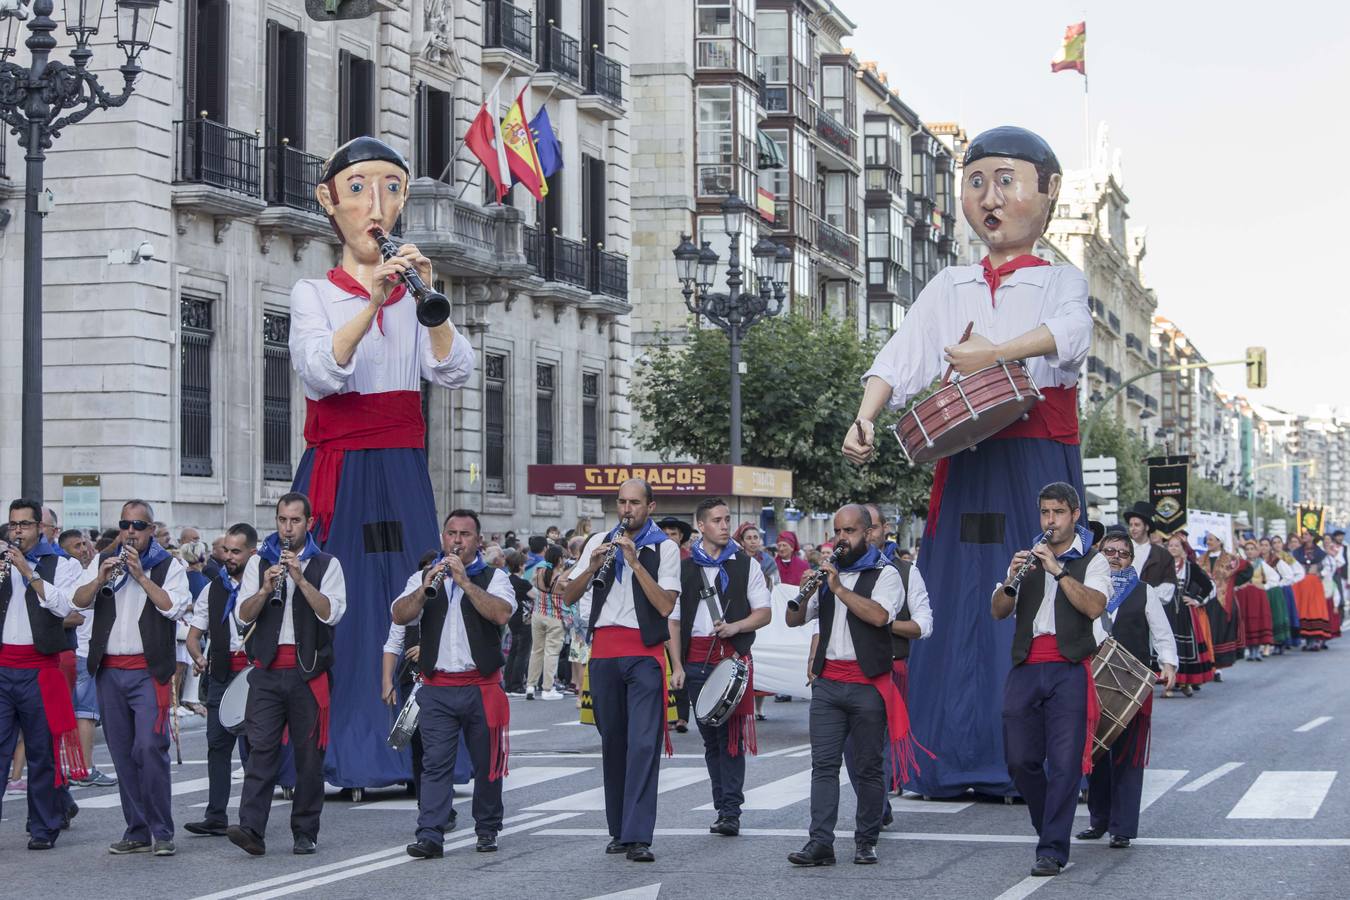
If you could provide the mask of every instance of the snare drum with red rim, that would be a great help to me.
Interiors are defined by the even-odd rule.
[[[929,462],[959,453],[996,434],[1026,415],[1042,396],[1022,361],[998,363],[944,385],[934,393],[913,405],[892,428],[908,460],[912,463]]]

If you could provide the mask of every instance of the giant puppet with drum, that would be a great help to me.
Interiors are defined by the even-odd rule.
[[[903,409],[941,377],[944,383],[907,412],[895,430],[901,446],[881,446],[881,452],[903,452],[915,463],[938,460],[919,563],[931,597],[934,620],[932,637],[913,646],[910,662],[910,713],[914,729],[937,755],[908,786],[927,796],[950,797],[970,789],[1003,796],[1014,792],[1004,757],[1001,715],[1003,690],[1014,629],[989,617],[989,591],[1005,577],[1009,556],[1032,545],[1041,533],[1036,513],[1038,489],[1058,480],[1083,490],[1077,414],[1078,372],[1089,351],[1092,329],[1086,277],[1075,267],[1051,265],[1032,253],[1052,217],[1063,176],[1059,162],[1046,141],[1026,129],[1003,125],[972,139],[963,160],[962,207],[967,220],[989,252],[979,264],[945,268],[924,289],[864,377],[864,396],[842,452],[859,464],[879,450],[873,423],[883,408]]]
[[[339,147],[323,166],[317,197],[343,246],[340,264],[321,277],[298,281],[291,292],[290,355],[306,396],[305,449],[292,488],[311,497],[315,522],[313,538],[342,563],[351,603],[335,633],[331,736],[324,773],[329,784],[359,789],[409,780],[410,760],[387,746],[388,714],[379,696],[381,648],[390,623],[389,605],[424,552],[438,546],[438,526],[428,469],[420,391],[423,380],[451,389],[464,385],[473,373],[476,358],[469,340],[450,323],[447,299],[426,286],[434,284],[431,263],[413,244],[397,245],[389,238],[408,198],[410,169],[401,152],[374,137],[359,137]]]

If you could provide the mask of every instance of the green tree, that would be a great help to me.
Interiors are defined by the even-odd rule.
[[[860,379],[879,349],[876,340],[859,340],[854,321],[809,320],[799,315],[785,315],[757,323],[745,337],[742,356],[748,371],[742,378],[743,460],[748,465],[793,470],[796,505],[807,510],[832,510],[845,503],[872,500],[923,514],[931,479],[931,467],[910,467],[885,428],[895,416],[885,414],[878,423],[879,454],[862,468],[847,461],[840,451],[847,429],[851,427],[861,394]],[[635,436],[639,446],[668,458],[682,456],[709,463],[729,459],[729,341],[720,329],[690,329],[682,336],[662,335],[636,364],[632,403],[644,426]]]
[[[1148,475],[1145,460],[1149,453],[1149,447],[1117,417],[1104,415],[1098,418],[1089,436],[1089,441],[1082,449],[1083,459],[1104,456],[1116,458],[1117,496],[1122,511],[1137,500],[1148,498]],[[1084,432],[1085,418],[1080,423],[1080,434]]]

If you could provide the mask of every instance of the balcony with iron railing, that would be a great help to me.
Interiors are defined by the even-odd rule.
[[[1126,387],[1127,400],[1143,405],[1145,396],[1144,391],[1136,385],[1132,384]]]
[[[1105,369],[1104,365],[1101,359],[1095,356],[1089,356],[1087,359],[1087,370],[1090,375],[1096,375],[1101,376]]]
[[[1159,359],[1156,349],[1149,347],[1146,352],[1146,356],[1150,364],[1156,366],[1158,365]]]
[[[524,255],[533,273],[546,281],[558,283],[585,290],[592,294],[627,302],[628,293],[628,259],[626,255],[606,250],[600,244],[588,249],[585,243],[563,237],[557,234],[543,234],[533,226],[523,226]]]
[[[1114,368],[1107,367],[1105,370],[1105,379],[1108,384],[1112,386],[1116,386],[1120,385],[1121,381],[1120,373]]]
[[[623,118],[623,68],[618,61],[600,51],[598,46],[593,46],[583,54],[583,73],[584,94],[578,101],[578,109],[586,110],[606,119],[615,120]]]
[[[284,206],[319,216],[324,214],[315,195],[324,162],[323,158],[292,147],[284,138],[280,145],[266,148],[265,154],[266,176],[266,199],[269,205]]]
[[[1156,412],[1158,408],[1158,401],[1156,397],[1152,395],[1145,395],[1144,402],[1146,408]]]
[[[817,249],[845,263],[851,268],[856,268],[858,260],[858,249],[857,242],[842,230],[817,217],[815,221],[815,234],[814,243]]]
[[[843,159],[849,163],[851,168],[857,169],[857,163],[854,152],[854,140],[852,132],[822,107],[816,111],[815,132],[825,146],[834,151]]]
[[[581,89],[581,53],[578,39],[565,33],[550,20],[548,26],[541,30],[539,37],[539,73],[536,77],[538,83],[563,92],[570,97],[579,96]],[[558,78],[549,80],[550,73]]]
[[[230,220],[255,214],[266,207],[263,201],[258,135],[229,128],[221,123],[202,117],[174,122],[174,170],[173,205],[177,208],[214,217],[217,221],[217,238],[221,237]]]
[[[1143,344],[1140,338],[1136,335],[1131,333],[1126,335],[1126,346],[1128,350],[1131,350],[1141,355],[1143,354]]]
[[[1115,334],[1120,334],[1121,330],[1121,323],[1119,317],[1114,313],[1108,311],[1107,316],[1108,325]]]
[[[532,61],[533,45],[533,25],[530,12],[504,0],[486,0],[483,4],[483,64],[509,65],[512,61],[503,55],[502,51],[515,55],[526,61]]]
[[[524,277],[529,273],[521,212],[510,206],[481,207],[474,203],[456,197],[457,188],[424,176],[413,182],[401,219],[405,241],[414,244],[433,261],[438,275],[467,278]]]
[[[903,173],[890,165],[870,165],[865,168],[864,181],[868,206],[889,205],[893,196],[899,199],[903,207],[909,205],[905,189]]]

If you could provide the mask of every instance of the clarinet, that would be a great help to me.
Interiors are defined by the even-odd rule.
[[[1009,581],[1002,589],[1005,595],[1016,598],[1021,583],[1025,577],[1037,564],[1037,558],[1033,555],[1028,557]],[[1054,528],[1045,531],[1033,545],[1032,549],[1049,540],[1053,536]]]
[[[130,548],[129,544],[123,543],[116,559],[116,565],[109,572],[108,580],[99,588],[99,597],[104,598],[110,598],[114,596],[116,583],[121,581],[126,571],[126,563]]]
[[[590,583],[590,588],[594,589],[603,584],[607,583],[613,572],[620,549],[616,544],[611,544],[599,569],[593,577]],[[631,524],[631,517],[625,515],[621,520],[621,531],[626,532]]]
[[[283,593],[285,588],[286,576],[285,570],[278,578],[273,592],[269,602],[271,606],[278,607],[283,606]],[[290,550],[290,540],[282,538],[281,543],[281,550],[284,552]]]
[[[416,270],[411,268],[400,273],[400,279],[412,295],[416,305],[416,317],[421,324],[427,327],[435,327],[444,323],[450,316],[451,304],[445,295],[427,287]],[[398,245],[378,226],[371,226],[368,232],[376,242],[382,257],[386,261],[398,254]]]
[[[804,577],[797,596],[788,602],[787,606],[789,610],[796,612],[802,604],[808,602],[811,596],[817,592],[825,576],[823,570],[817,569]],[[849,544],[841,542],[834,549],[829,559],[830,564],[837,567],[850,549]]]
[[[6,543],[4,549],[0,551],[0,589],[1,591],[9,578],[12,565],[8,558],[8,552],[11,547],[17,547],[17,544],[12,544]]]
[[[425,599],[429,601],[435,599],[440,595],[442,584],[448,572],[448,567],[443,560],[436,573],[424,590]]]

